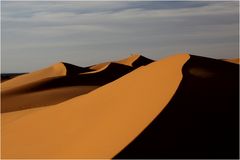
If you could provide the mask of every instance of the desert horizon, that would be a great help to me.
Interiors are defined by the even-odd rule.
[[[100,63],[86,67],[81,67],[64,62],[60,62],[39,70],[14,77],[1,83],[2,141],[2,158],[107,158],[181,158],[196,157],[200,158],[211,157],[238,157],[237,147],[238,117],[237,112],[238,108],[239,70],[239,59],[232,59],[220,60],[182,53],[173,55],[159,60],[152,60],[138,54],[133,54],[126,58],[117,61]],[[217,125],[213,127],[210,123],[225,123],[228,131],[223,129],[225,125]],[[219,137],[225,139],[221,145],[216,143]],[[193,115],[198,116],[203,116],[206,120],[195,119]],[[196,140],[194,136],[202,136],[201,141]],[[202,135],[207,129],[210,135]],[[175,143],[182,139],[185,139],[183,143]],[[182,137],[174,142],[172,138]],[[194,100],[201,98],[201,103]],[[230,108],[226,106],[227,103],[231,104]],[[190,106],[195,107],[190,110]],[[179,119],[184,115],[184,119]],[[171,135],[177,133],[181,135]],[[223,91],[219,92],[220,87]],[[223,114],[227,117],[222,118]],[[178,120],[177,124],[173,121]],[[192,132],[197,129],[197,132]]]
[[[1,1],[1,117],[1,141],[0,158],[5,159],[239,159],[239,78],[240,71],[239,48],[239,1],[77,1]]]

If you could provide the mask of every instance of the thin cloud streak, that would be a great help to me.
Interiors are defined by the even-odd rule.
[[[158,59],[168,55],[172,52],[183,52],[188,51],[192,54],[196,54],[216,58],[232,58],[238,56],[238,2],[157,2],[153,3],[141,2],[4,2],[2,6],[2,72],[10,72],[31,71],[59,61],[67,61],[75,64],[84,66],[106,60],[122,58],[128,55],[132,52],[142,52],[143,55],[154,59]],[[24,62],[27,60],[36,62],[27,68]]]

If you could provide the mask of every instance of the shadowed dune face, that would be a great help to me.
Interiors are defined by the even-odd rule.
[[[59,76],[65,76],[67,71],[63,63],[58,63],[49,67],[27,74],[21,75],[9,80],[2,83],[1,84],[1,90],[4,91],[30,83],[47,78]]]
[[[202,158],[239,158],[239,74],[239,65],[228,63],[223,61],[195,56],[191,56],[190,60],[183,66],[183,79],[180,84],[176,93],[169,103],[153,122],[132,142],[118,154],[114,158]]]
[[[15,88],[11,90],[4,91],[1,93],[2,97],[2,103],[1,112],[7,112],[14,111],[31,108],[51,105],[59,103],[71,98],[85,94],[101,86],[113,81],[126,74],[133,70],[131,67],[119,64],[112,63],[106,68],[98,72],[80,75],[79,74],[75,75],[65,76],[50,78],[39,81]]]
[[[173,96],[182,78],[181,68],[189,58],[188,53],[169,57],[137,69],[130,73],[88,94],[74,98],[65,102],[52,106],[6,113],[2,113],[2,157],[5,158],[112,158],[142,132],[164,108]]]
[[[100,86],[66,86],[64,87],[55,88],[51,89],[47,89],[39,91],[33,92],[27,92],[23,91],[19,93],[20,92],[16,93],[14,90],[15,93],[3,93],[1,99],[2,99],[1,104],[2,105],[1,110],[2,113],[15,111],[32,108],[41,107],[57,104],[72,98],[88,93],[93,90],[99,87]]]
[[[27,74],[19,79],[13,79],[9,81],[4,84],[5,88],[1,92],[2,103],[1,112],[7,112],[14,111],[31,108],[51,105],[59,103],[71,98],[85,94],[99,87],[111,82],[132,71],[137,68],[126,65],[112,62],[107,64],[105,67],[102,66],[97,69],[99,70],[93,70],[88,67],[84,68],[63,62],[45,69],[35,72]],[[134,58],[136,59],[127,58],[128,62],[134,63],[136,61],[140,61],[137,62],[138,66],[150,63],[150,60],[144,61],[148,58],[141,58],[141,55]],[[55,77],[49,77],[46,75],[50,74],[51,76],[52,68],[57,68],[54,70],[59,70],[64,69],[64,75],[59,75],[55,74]],[[15,83],[14,87],[10,86]],[[76,88],[72,87],[76,85]],[[42,74],[45,73],[45,75]]]
[[[129,66],[134,68],[135,69],[142,66],[147,65],[155,61],[153,60],[152,60],[140,55],[141,54],[133,54],[128,57],[124,59],[117,61],[112,62],[113,63]],[[93,70],[98,70],[105,67],[111,63],[111,62],[104,62],[106,63],[102,63],[95,65],[88,67]]]
[[[132,63],[132,66],[135,68],[137,68],[141,66],[149,64],[153,62],[154,62],[154,61],[143,56],[139,56],[139,58],[135,61]]]
[[[81,67],[71,64],[64,62],[62,62],[64,65],[66,69],[66,75],[68,76],[72,76],[76,75],[80,73],[88,72],[92,71],[92,69],[85,67]]]
[[[152,60],[140,55],[141,54],[133,54],[127,58],[122,60],[116,61],[116,63],[122,64],[134,67],[134,68],[138,68],[138,67],[146,65],[151,63],[155,61],[153,60]]]
[[[1,83],[5,82],[6,81],[21,75],[25,74],[27,73],[1,73]]]
[[[80,67],[66,63],[60,63],[39,71],[17,77],[3,83],[5,89],[1,91],[2,103],[2,114],[2,158],[20,158],[24,159],[49,158],[59,159],[64,158],[109,158],[122,158],[126,159],[133,158],[167,158],[181,158],[185,159],[208,158],[239,158],[239,65],[230,62],[185,54],[175,55],[155,62],[145,57],[135,54],[125,59],[114,62],[108,62],[88,67]]]
[[[91,66],[87,67],[90,68],[92,70],[99,70],[105,67],[111,63],[112,62],[106,62],[102,63]]]

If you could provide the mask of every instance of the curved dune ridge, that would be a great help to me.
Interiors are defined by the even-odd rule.
[[[131,55],[125,59],[119,60],[120,61],[116,61],[116,63],[125,64],[123,65],[133,66],[133,63],[141,57],[141,55],[137,53]]]
[[[3,83],[3,88],[1,92],[2,102],[1,112],[7,112],[14,111],[31,108],[47,106],[56,104],[80,95],[86,94],[95,89],[101,86],[113,81],[126,74],[136,69],[130,66],[114,62],[110,62],[104,67],[94,70],[88,67],[80,67],[70,64],[62,62],[47,68],[21,76],[14,78]],[[150,60],[146,62],[139,60],[142,62],[138,66],[152,62]],[[138,58],[141,56],[137,56],[134,60],[130,60],[132,64],[135,61],[139,61]],[[64,70],[63,74],[57,74],[59,70]],[[55,71],[55,77],[53,73],[53,71]]]
[[[186,159],[205,158],[239,158],[239,66],[236,59],[219,60],[186,54],[179,54],[162,59],[155,62],[152,60],[138,54],[134,54],[124,59],[112,62],[107,62],[87,67],[80,67],[64,62],[58,63],[47,68],[11,79],[2,83],[6,87],[1,91],[2,131],[2,158],[29,158],[33,159],[40,158],[54,158],[58,159],[65,158],[115,158],[119,159],[140,158],[160,158],[169,159],[182,158]]]
[[[1,84],[1,90],[3,91],[11,89],[17,87],[33,82],[44,79],[45,78],[60,76],[65,76],[67,72],[65,65],[62,63],[57,63],[49,67],[33,72],[29,74],[27,74],[21,75],[9,80],[2,83]]]
[[[149,59],[137,53],[135,53],[124,59],[116,61],[114,61],[111,63],[115,63],[124,65],[132,67],[137,68],[141,66],[149,64],[153,62],[154,60]],[[110,64],[111,62],[106,62],[102,63],[88,67],[93,70],[98,70],[102,68],[104,68]]]
[[[239,58],[236,58],[232,59],[225,59],[224,61],[230,62],[233,63],[240,64],[240,62]]]
[[[62,62],[64,65],[66,69],[66,75],[70,76],[74,75],[72,76],[79,74],[79,73],[83,73],[92,71],[93,70],[87,67],[82,67],[71,64],[70,63]]]
[[[131,158],[137,159],[142,158],[175,159],[179,158],[184,159],[209,159],[214,158],[219,159],[223,158],[230,159],[239,159],[239,73],[239,65],[219,60],[191,55],[190,59],[183,65],[183,78],[175,94],[163,111],[154,120],[141,134],[118,154],[114,158],[120,159]]]
[[[126,75],[88,94],[82,95],[56,105],[42,108],[38,108],[6,113],[2,113],[2,157],[5,158],[112,158],[117,154],[139,135],[161,112],[172,98],[180,83],[182,78],[182,66],[187,62],[190,57],[188,54],[178,54],[158,61],[137,69]]]
[[[128,57],[128,58],[121,60],[115,62],[118,63],[130,66],[136,68],[146,65],[153,62],[154,60],[147,58],[141,55],[136,53],[137,54],[133,54]]]

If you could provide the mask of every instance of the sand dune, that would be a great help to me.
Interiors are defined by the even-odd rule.
[[[100,71],[96,71],[96,73],[90,73],[82,75],[77,74],[69,76],[62,76],[47,78],[40,80],[7,90],[3,90],[1,93],[2,103],[1,112],[5,112],[14,111],[31,108],[38,107],[46,106],[56,104],[79,95],[85,94],[97,88],[118,78],[133,70],[131,68],[123,65],[117,64],[111,64],[105,69]]]
[[[181,82],[175,95],[157,118],[132,142],[113,158],[142,158],[146,159],[151,158],[175,159],[179,158],[186,159],[206,159],[214,158],[219,159],[223,158],[230,159],[234,158],[238,159],[239,155],[239,85],[239,65],[213,59],[196,56],[191,56],[190,58],[183,67],[183,79]]]
[[[97,70],[93,70],[89,68],[84,68],[80,67],[70,64],[62,62],[46,69],[24,75],[18,78],[10,80],[2,84],[10,86],[12,88],[3,89],[1,93],[2,97],[2,103],[1,112],[8,112],[37,107],[41,107],[56,104],[80,95],[85,94],[101,86],[113,81],[126,74],[134,70],[136,68],[122,64],[113,62],[109,63],[104,67],[100,68]],[[64,70],[64,75],[50,74],[49,68],[55,68],[59,70],[62,69]],[[133,60],[131,60],[132,64],[134,61],[140,61],[139,66],[145,64],[144,58],[138,59],[142,56],[138,56]],[[51,77],[46,78],[49,73]],[[129,57],[123,61],[125,62]],[[147,63],[151,63],[148,60]],[[13,83],[16,86],[12,86]],[[76,86],[75,88],[72,86]],[[61,66],[61,68],[58,67]]]
[[[6,113],[2,113],[2,157],[5,158],[112,158],[131,142],[135,138],[149,125],[164,108],[168,103],[177,89],[182,79],[182,67],[189,58],[188,53],[172,56],[139,68],[132,72],[88,94],[83,95],[53,106]],[[113,63],[112,63],[116,68],[120,66]],[[96,73],[87,75],[96,75]]]
[[[234,58],[236,59],[225,59],[225,61],[233,63],[240,64],[240,62],[239,58]]]
[[[97,65],[98,66],[97,68],[99,69],[95,70],[88,72],[80,73],[80,75],[88,74],[92,74],[107,73],[111,72],[113,74],[113,72],[117,72],[115,73],[114,74],[121,72],[129,71],[129,72],[135,69],[132,68],[132,67],[125,65],[113,62],[108,62],[110,63],[106,63],[105,65],[100,64],[101,66],[101,67]],[[95,66],[93,67],[96,69]]]
[[[129,66],[134,68],[138,68],[138,67],[152,63],[155,60],[152,60],[140,55],[141,54],[133,54],[128,57],[124,59],[116,61],[110,62],[106,62],[91,66],[89,68],[93,70],[98,70],[107,66],[111,63],[115,63],[124,65]]]
[[[54,65],[44,69],[17,77],[2,83],[4,88],[1,92],[2,101],[1,106],[2,114],[2,158],[54,158],[58,159],[63,158],[119,158],[123,159],[136,158],[161,158],[168,159],[181,158],[185,159],[206,158],[239,158],[239,65],[236,65],[237,59],[219,60],[185,54],[180,54],[168,57],[155,62],[136,53],[124,59],[118,61],[102,63],[88,67],[80,67],[63,62]]]
[[[46,68],[45,68],[41,70],[36,71],[29,74],[25,74],[14,78],[10,80],[6,81],[1,84],[1,87],[2,91],[8,90],[19,86],[23,85],[40,80],[46,78],[60,76],[65,76],[67,71],[63,63],[58,63]]]
[[[149,64],[153,62],[154,60],[149,59],[139,54],[133,54],[127,58],[122,60],[116,61],[116,63],[122,64],[134,67],[135,68],[141,67],[141,66]]]
[[[89,68],[87,67],[82,67],[71,64],[70,63],[62,62],[64,65],[66,69],[66,75],[69,76],[75,75],[81,73],[93,71]]]
[[[107,66],[112,62],[105,62],[103,63],[98,64],[91,66],[89,66],[90,69],[95,70],[99,70],[106,67]]]
[[[21,75],[25,74],[27,73],[1,73],[1,84],[3,82],[11,79]]]
[[[87,72],[84,74],[79,75],[78,73],[74,75],[68,76],[53,77],[41,80],[17,87],[10,90],[4,91],[1,92],[2,98],[2,103],[1,112],[5,112],[14,111],[31,108],[37,107],[41,107],[56,104],[80,95],[85,94],[91,91],[120,77],[128,73],[134,69],[131,67],[115,63],[110,63],[106,68],[96,71],[92,72]]]
[[[100,86],[65,86],[67,87],[62,87],[50,89],[46,89],[41,91],[33,92],[21,92],[16,93],[16,91],[11,91],[15,93],[3,93],[1,99],[2,97],[2,99],[1,106],[2,104],[1,111],[2,113],[6,112],[15,111],[32,108],[41,107],[47,106],[59,103],[77,96],[88,93],[93,90],[99,87]]]

